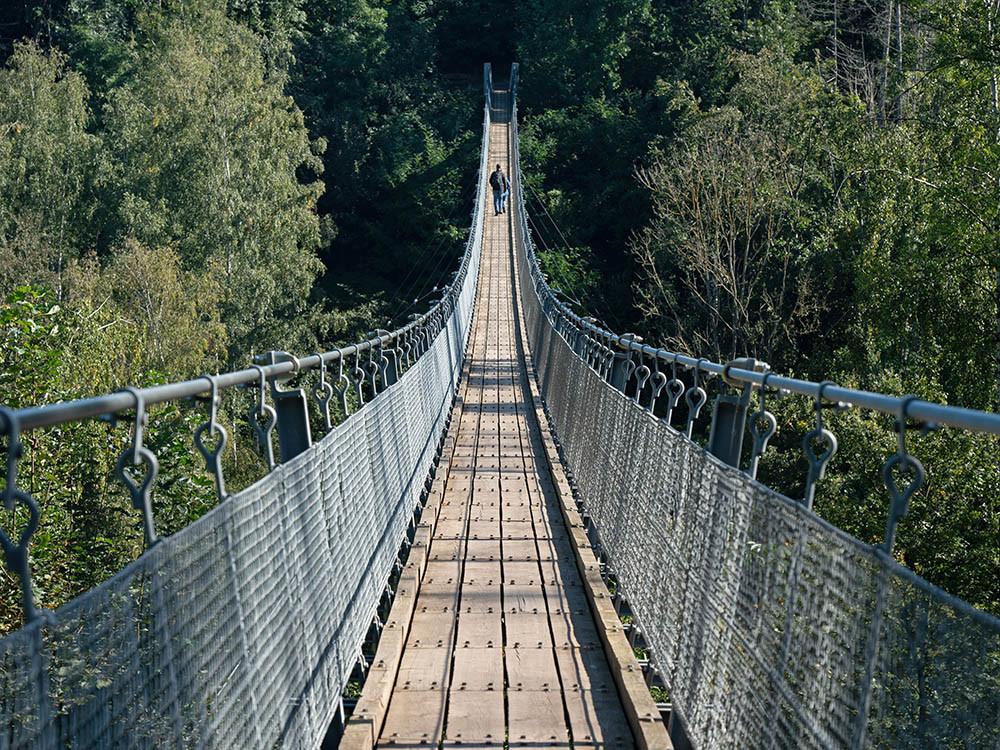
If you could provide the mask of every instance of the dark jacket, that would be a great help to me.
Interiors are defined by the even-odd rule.
[[[510,183],[502,170],[497,170],[492,173],[489,181],[492,189],[504,192],[509,190]]]

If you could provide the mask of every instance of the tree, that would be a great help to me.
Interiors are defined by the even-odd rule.
[[[134,51],[139,59],[133,81],[111,93],[106,116],[108,145],[118,167],[115,177],[120,192],[117,235],[148,247],[176,247],[185,270],[202,272],[213,266],[220,269],[223,292],[222,319],[229,333],[228,364],[245,363],[251,352],[271,348],[289,348],[310,338],[297,323],[307,306],[312,285],[321,268],[315,253],[320,237],[316,203],[323,187],[318,181],[300,182],[298,172],[317,174],[323,167],[317,155],[323,145],[310,142],[301,111],[283,94],[278,83],[268,79],[258,40],[251,33],[211,7],[193,17],[149,19],[148,41]]]
[[[87,87],[81,76],[67,69],[65,55],[55,50],[45,52],[31,41],[17,44],[4,70],[0,71],[0,294],[6,294],[14,287],[30,282],[51,284],[58,299],[62,294],[63,277],[68,261],[77,257],[94,240],[95,188],[103,156],[99,139],[85,131],[89,116]]]
[[[91,267],[75,269],[70,297],[72,302],[107,301],[115,311],[118,323],[135,331],[140,341],[135,356],[121,373],[126,380],[136,380],[148,371],[168,372],[173,379],[193,377],[206,371],[221,369],[225,355],[226,331],[220,320],[220,304],[222,300],[221,273],[214,265],[199,274],[183,270],[178,253],[171,248],[148,249],[129,239],[114,255],[103,271]]]
[[[582,2],[528,0],[520,5],[517,20],[517,52],[523,74],[534,80],[546,80],[546,87],[523,92],[522,97],[529,106],[543,98],[550,107],[563,107],[579,101],[583,97],[601,97],[618,89],[621,82],[619,71],[622,59],[627,55],[629,31],[631,25],[644,22],[649,4],[643,0],[632,0],[610,4],[589,0]]]
[[[823,205],[815,205],[816,198],[828,195],[829,179],[818,132],[804,131],[799,124],[804,117],[819,122],[820,110],[830,109],[817,79],[792,72],[779,59],[765,55],[739,57],[740,81],[731,94],[732,105],[695,117],[675,146],[638,174],[640,183],[651,192],[654,217],[631,247],[643,274],[636,287],[648,326],[680,350],[721,361],[749,354],[772,363],[781,348],[794,346],[797,336],[809,331],[815,324],[821,302],[812,289],[810,262],[821,234]],[[771,82],[766,95],[761,83]]]

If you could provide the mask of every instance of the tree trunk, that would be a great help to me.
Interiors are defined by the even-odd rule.
[[[721,355],[721,350],[719,338],[719,321],[721,317],[719,288],[714,273],[709,276],[709,288],[708,292],[709,306],[711,311],[710,334],[712,353],[718,362]]]
[[[897,17],[896,21],[897,29],[897,85],[898,89],[896,107],[896,116],[897,122],[902,122],[903,118],[903,89],[902,85],[903,77],[903,37],[902,14],[902,4],[900,1],[897,5]]]
[[[57,279],[56,299],[61,305],[63,297],[63,268],[64,264],[63,253],[63,244],[65,220],[65,213],[60,218],[60,225],[58,241]]]
[[[834,73],[834,81],[835,89],[839,90],[840,71],[839,60],[839,0],[833,0],[833,51]]]
[[[878,122],[880,126],[885,126],[887,113],[886,106],[886,100],[888,81],[888,69],[890,61],[891,40],[893,23],[893,0],[888,0],[888,10],[886,18],[886,28],[883,52],[881,84],[878,97],[877,114]]]

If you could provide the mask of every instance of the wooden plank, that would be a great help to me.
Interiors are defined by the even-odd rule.
[[[528,482],[523,473],[519,475],[506,475],[500,479],[500,491],[503,496],[512,495],[520,497],[524,494],[529,492]],[[520,447],[516,450],[520,451]]]
[[[552,559],[553,551],[549,544],[537,545],[535,539],[520,539],[516,540],[510,539],[505,539],[502,544],[503,558],[506,561],[523,561],[539,559],[541,560]]]
[[[458,635],[456,643],[456,648],[476,647],[481,648],[489,647],[494,648],[500,648],[503,642],[502,625],[500,613],[481,613],[467,612],[461,614],[458,621]]]
[[[503,523],[503,540],[532,540],[536,539],[535,530],[531,521],[512,521]]]
[[[497,503],[493,500],[483,501],[481,496],[468,508],[468,516],[471,521],[495,521],[501,518],[501,510]]]
[[[465,561],[462,579],[463,585],[496,585],[501,583],[503,579],[501,573],[501,564],[499,560],[467,560]],[[496,545],[497,554],[499,555],[499,541]]]
[[[586,613],[590,611],[588,594],[583,587],[565,587],[545,586],[545,597],[550,611]]]
[[[606,658],[603,649],[591,646],[591,647],[568,648],[564,647],[557,648],[555,652],[564,689],[603,690],[615,690],[614,680]]]
[[[454,493],[446,492],[439,505],[442,513],[447,510],[462,509],[466,508],[468,504],[468,497],[462,497]]]
[[[510,495],[505,495],[505,501],[500,510],[500,515],[504,524],[513,521],[532,521],[532,509],[530,503],[526,497],[524,500],[510,501]]]
[[[447,686],[451,665],[451,650],[446,648],[438,649],[406,649],[403,654],[396,677],[396,683],[395,690],[431,690],[438,689],[443,690]]]
[[[504,650],[498,647],[492,648],[470,648],[455,648],[453,670],[451,680],[451,690],[462,690],[483,691],[494,690],[502,693],[504,685]]]
[[[394,692],[387,713],[380,737],[380,743],[438,743],[442,733],[446,702],[446,693],[442,690],[408,690]]]
[[[537,690],[509,690],[507,695],[508,701],[508,739],[511,747],[536,747],[538,743],[557,743],[568,748],[569,738],[565,720],[563,701],[558,690],[541,691]]]
[[[417,611],[412,615],[407,643],[409,645],[418,641],[425,645],[439,643],[444,646],[447,641],[452,641],[456,628],[455,613],[450,611],[422,611],[420,607],[421,597],[417,597]]]
[[[474,480],[470,498],[473,503],[491,502],[496,503],[502,496],[499,486],[498,477],[483,473],[478,473]]]
[[[506,641],[508,648],[537,648],[546,647],[551,648],[553,643],[548,616],[544,613],[507,612],[504,616],[505,623]]]
[[[429,561],[440,561],[457,560],[464,543],[461,539],[444,539],[438,538],[431,541],[429,549]]]
[[[575,558],[560,557],[558,558],[539,562],[543,577],[546,583],[554,582],[559,585],[582,586],[582,582]]]
[[[605,747],[634,747],[634,741],[616,692],[614,690],[598,692],[575,690],[565,692],[564,699],[569,717],[570,731],[575,742],[598,744]]]
[[[505,612],[546,612],[546,601],[545,594],[539,584],[505,584],[504,589],[504,596],[503,607]]]
[[[473,520],[469,522],[468,538],[473,539],[499,539],[500,535],[500,523],[497,517],[492,519],[485,519]]]
[[[552,648],[548,647],[534,648],[513,648],[507,647],[504,652],[508,683],[510,690],[558,690],[560,683]]]
[[[459,603],[459,612],[466,613],[501,612],[501,588],[499,584],[489,585],[474,584],[462,586],[461,599]]]
[[[469,540],[466,544],[466,561],[499,560],[501,552],[500,545],[498,540]]]
[[[452,505],[443,505],[437,518],[439,522],[450,521],[460,521],[464,522],[468,515],[468,508],[466,504],[459,505],[456,504]]]
[[[556,648],[582,647],[601,648],[601,641],[596,625],[590,612],[550,612],[549,616],[552,632],[553,642]]]
[[[542,575],[537,561],[531,559],[523,561],[505,561],[503,567],[503,576],[505,584],[528,584],[536,586],[542,584]]]
[[[422,584],[419,589],[416,606],[418,611],[425,612],[455,612],[458,606],[459,594],[458,587],[450,584]]]
[[[443,519],[438,521],[435,531],[434,539],[461,539],[465,537],[466,521],[457,519]]]
[[[470,743],[497,742],[497,746],[502,747],[506,731],[503,690],[485,691],[452,690],[449,694],[447,714],[447,739],[461,743],[461,747],[465,748]]]
[[[551,559],[573,560],[576,559],[576,553],[571,539],[564,535],[560,535],[559,537],[550,539],[540,539],[538,544],[540,549],[545,548],[551,551]],[[591,551],[591,558],[593,556]]]
[[[422,585],[441,584],[452,584],[457,586],[461,572],[461,561],[457,560],[430,560],[426,566],[422,580]]]
[[[467,500],[472,490],[473,485],[471,477],[457,474],[448,474],[444,492],[444,497],[453,501],[462,501]]]
[[[532,507],[535,503],[535,499],[527,488],[521,483],[513,483],[505,479],[502,482],[499,490],[504,503],[513,506],[521,506]]]
[[[536,530],[540,532],[539,535],[548,538],[554,538],[567,534],[566,525],[561,517],[556,515],[558,511],[550,507],[546,504],[535,505],[533,519]]]
[[[586,593],[583,589],[583,583],[574,570],[568,572],[565,567],[548,565],[542,567],[541,575],[543,584],[548,588],[566,593],[568,599],[572,600],[575,596],[582,602],[587,601]]]

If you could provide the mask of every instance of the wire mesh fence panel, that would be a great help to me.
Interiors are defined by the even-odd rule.
[[[0,748],[204,747],[318,747],[336,711],[430,471],[457,387],[472,317],[481,250],[489,121],[488,106],[484,111],[483,142],[477,197],[463,261],[427,350],[395,382],[311,447],[174,535],[159,542],[121,572],[65,606],[0,640]]]
[[[825,523],[801,504],[780,495],[720,461],[617,390],[577,354],[579,332],[568,330],[535,260],[518,176],[514,184],[521,303],[540,390],[584,507],[598,529],[601,546],[639,624],[677,712],[696,748],[1000,748],[1000,622],[921,580],[882,552]]]

